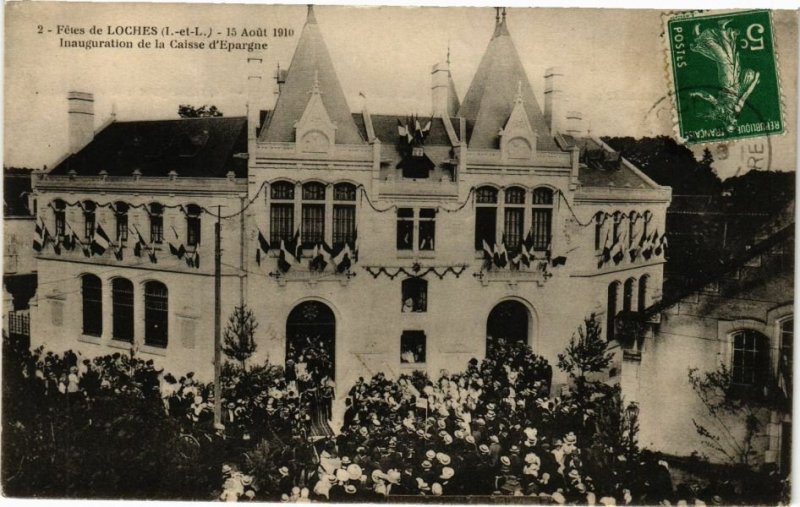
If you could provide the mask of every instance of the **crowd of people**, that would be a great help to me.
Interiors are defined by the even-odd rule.
[[[269,441],[272,452],[261,469],[244,460],[228,459],[222,465],[220,500],[279,500],[285,502],[376,502],[414,496],[528,496],[533,503],[607,505],[648,504],[706,505],[723,503],[739,494],[731,483],[681,484],[674,489],[668,463],[602,436],[598,415],[608,391],[580,400],[573,392],[551,398],[552,368],[544,359],[533,354],[526,345],[497,339],[483,361],[471,360],[462,373],[446,373],[433,381],[420,372],[391,379],[380,373],[367,380],[359,379],[347,393],[342,427],[336,435],[313,430],[314,421],[328,420],[333,399],[332,362],[313,343],[291,350],[286,368],[266,365],[244,369],[230,365],[223,370],[223,427],[215,428],[228,446],[238,445],[246,457],[259,442]],[[125,393],[137,397],[160,397],[165,413],[190,428],[211,427],[215,400],[212,386],[198,382],[191,373],[177,378],[156,368],[153,364],[122,353],[88,359],[69,351],[62,356],[39,350],[25,357],[22,372],[44,396],[78,397],[88,403],[100,396]]]

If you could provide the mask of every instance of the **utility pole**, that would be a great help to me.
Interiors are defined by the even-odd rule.
[[[221,367],[221,260],[221,228],[220,224],[221,216],[221,206],[218,205],[217,221],[215,225],[215,252],[214,275],[214,396],[215,400],[214,409],[214,425],[218,427],[221,423],[222,417]]]

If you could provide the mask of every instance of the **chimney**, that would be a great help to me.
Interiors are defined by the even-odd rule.
[[[262,82],[262,70],[261,66],[263,62],[262,57],[248,57],[247,60],[248,79],[247,84],[247,107],[248,129],[249,137],[255,138],[259,130],[260,115],[259,104]]]
[[[92,141],[94,134],[94,99],[93,94],[82,92],[70,91],[67,96],[68,104],[68,111],[69,147],[71,155],[76,153]]]
[[[564,134],[565,128],[565,115],[564,111],[565,101],[563,87],[563,71],[557,67],[552,67],[545,70],[545,89],[544,93],[545,99],[544,112],[545,120],[552,135],[560,132]]]
[[[452,79],[450,71],[450,58],[448,49],[447,62],[434,64],[431,73],[431,88],[432,114],[437,117],[455,117],[459,108],[459,102]]]
[[[566,116],[566,134],[570,135],[574,137],[582,137],[584,136],[582,120],[582,113],[578,111],[567,111]]]

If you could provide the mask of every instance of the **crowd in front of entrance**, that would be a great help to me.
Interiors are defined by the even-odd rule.
[[[524,345],[497,340],[485,360],[471,360],[463,373],[444,374],[434,381],[419,372],[392,381],[380,373],[369,380],[361,379],[348,391],[343,426],[337,436],[314,430],[314,421],[320,418],[320,389],[330,385],[324,357],[314,356],[310,350],[298,349],[293,356],[305,363],[302,385],[288,371],[276,366],[256,366],[245,370],[230,365],[223,373],[223,427],[212,428],[213,391],[190,374],[177,379],[146,362],[120,354],[86,360],[69,352],[63,356],[39,353],[26,355],[20,371],[47,398],[67,397],[72,407],[96,405],[101,398],[128,394],[133,399],[154,398],[164,414],[189,431],[206,427],[213,430],[197,445],[225,449],[218,457],[222,473],[218,497],[225,500],[279,500],[285,502],[363,502],[398,501],[415,496],[527,496],[532,502],[554,504],[657,504],[702,505],[734,502],[742,496],[736,476],[728,480],[673,484],[668,464],[636,448],[633,424],[625,431],[618,415],[624,411],[616,389],[600,384],[581,394],[577,390],[560,397],[550,398],[552,368]],[[782,487],[775,473],[763,473],[758,498],[774,498]]]

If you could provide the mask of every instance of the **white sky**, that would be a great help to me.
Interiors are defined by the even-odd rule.
[[[114,104],[118,120],[175,118],[178,104],[215,104],[228,116],[245,115],[246,53],[179,50],[61,49],[56,33],[37,35],[37,24],[54,30],[57,24],[76,26],[132,25],[215,28],[287,27],[295,31],[294,38],[270,39],[263,66],[266,84],[260,106],[268,109],[274,100],[272,74],[278,62],[287,68],[305,19],[306,6],[150,4],[7,3],[5,22],[5,165],[37,167],[53,165],[67,150],[66,93],[71,89],[95,93],[97,126],[109,118]],[[541,107],[543,103],[544,70],[557,65],[567,74],[565,88],[574,109],[581,110],[594,135],[672,135],[670,101],[662,100],[668,92],[660,10],[538,9],[513,8],[508,11],[509,28]],[[359,92],[365,92],[372,113],[430,113],[430,67],[444,58],[449,43],[454,81],[462,99],[494,29],[493,8],[347,7],[317,6],[316,14],[351,109],[360,110]],[[797,36],[796,14],[787,11],[774,13],[787,121],[791,129],[786,136],[771,139],[773,150],[772,169],[795,169]],[[733,162],[716,164],[723,178],[736,171]],[[139,37],[122,38],[136,42]]]

